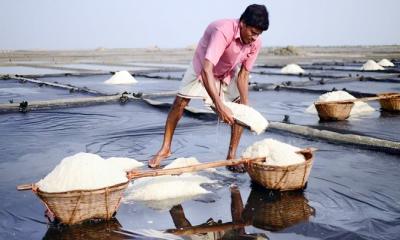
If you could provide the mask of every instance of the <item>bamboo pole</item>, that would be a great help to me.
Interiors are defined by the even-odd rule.
[[[193,172],[202,170],[210,168],[225,166],[232,166],[242,164],[248,164],[251,162],[260,162],[265,161],[265,157],[260,158],[248,158],[228,160],[222,160],[213,162],[205,163],[201,163],[189,166],[176,168],[166,169],[146,170],[142,171],[138,170],[129,171],[127,174],[129,180],[145,177],[152,177],[166,175],[179,175],[183,173]]]
[[[34,188],[34,184],[32,183],[28,184],[22,184],[17,186],[17,190],[20,191],[30,190]]]
[[[189,166],[176,168],[167,169],[145,170],[134,170],[127,172],[127,177],[131,180],[140,178],[145,177],[152,177],[166,175],[179,175],[183,173],[193,172],[202,170],[210,168],[225,166],[232,166],[242,164],[248,164],[251,162],[261,162],[265,161],[265,156],[260,158],[247,158],[227,160],[223,160],[205,163],[201,163]],[[33,182],[28,184],[21,184],[16,187],[18,191],[30,190],[34,188],[35,184]]]
[[[248,226],[250,224],[242,223],[237,223],[227,222],[229,223],[225,223],[213,225],[202,225],[198,226],[188,227],[177,229],[169,229],[165,232],[177,235],[189,235],[205,233],[212,232],[219,232],[241,228]]]

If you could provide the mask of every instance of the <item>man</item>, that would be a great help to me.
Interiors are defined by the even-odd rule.
[[[220,20],[213,22],[208,26],[199,42],[192,61],[185,74],[180,88],[166,120],[165,130],[163,143],[160,150],[149,161],[148,165],[153,168],[158,167],[161,161],[171,155],[171,143],[174,132],[178,122],[182,116],[184,109],[188,104],[192,98],[202,98],[214,108],[220,119],[231,126],[231,136],[227,159],[234,159],[243,128],[235,123],[232,113],[223,103],[223,101],[231,101],[248,105],[248,83],[249,73],[261,48],[261,43],[260,34],[268,29],[269,25],[268,12],[264,5],[253,4],[247,7],[239,19],[230,19]],[[244,172],[243,166],[230,167],[231,171]],[[239,72],[236,70],[240,67]]]

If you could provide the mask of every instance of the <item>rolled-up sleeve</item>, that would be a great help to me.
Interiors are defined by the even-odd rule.
[[[216,65],[224,52],[227,46],[228,42],[226,37],[222,32],[217,29],[211,34],[210,39],[205,56],[205,59],[209,60],[214,66]]]
[[[251,50],[246,59],[242,63],[245,68],[247,71],[251,71],[256,60],[258,55],[261,48],[261,41],[256,41],[253,46]]]

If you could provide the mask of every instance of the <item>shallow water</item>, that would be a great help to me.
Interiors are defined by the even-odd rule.
[[[400,90],[400,84],[398,83],[379,82],[363,81],[351,81],[353,82],[343,83],[328,83],[323,85],[309,86],[306,88],[312,89],[331,90],[334,88],[338,89],[336,90],[341,90],[344,88],[350,91],[356,91],[365,93],[369,93],[373,94],[385,92],[399,92]]]
[[[20,75],[37,74],[45,74],[64,73],[73,73],[77,71],[69,70],[62,70],[49,68],[43,67],[35,67],[17,66],[0,66],[0,75],[5,74],[16,74]]]
[[[69,227],[49,225],[44,215],[44,206],[31,191],[19,192],[15,188],[18,184],[36,182],[52,170],[63,158],[81,151],[95,153],[105,157],[132,157],[144,163],[158,150],[162,141],[165,120],[168,108],[154,108],[137,99],[124,105],[114,104],[86,107],[6,114],[0,114],[0,239],[156,239],[181,239],[196,238],[211,239],[222,236],[226,239],[237,239],[257,236],[272,239],[397,239],[400,231],[400,192],[396,184],[400,179],[400,156],[338,144],[331,144],[321,140],[305,138],[270,130],[258,136],[245,130],[238,150],[238,154],[255,141],[265,138],[273,138],[300,147],[312,146],[318,148],[307,188],[303,192],[271,193],[252,184],[247,174],[233,174],[223,168],[218,169],[221,174],[203,173],[218,183],[203,186],[213,193],[197,197],[165,210],[154,210],[141,203],[125,203],[121,205],[114,220],[109,222],[90,223]],[[316,115],[304,114],[305,108],[318,98],[318,94],[282,91],[250,92],[250,104],[270,120],[281,121],[284,115],[289,115],[290,122],[341,132],[352,132],[391,140],[399,141],[399,115],[381,112],[376,102],[371,105],[378,110],[371,114],[341,122],[321,123]],[[193,115],[185,115],[176,130],[172,147],[173,155],[163,162],[164,166],[175,158],[195,156],[200,162],[205,162],[224,159],[228,148],[230,130],[228,126],[220,123],[214,118],[198,118]],[[137,85],[128,86],[102,85],[109,76],[40,78],[44,80],[76,85],[108,93],[127,91],[153,92],[177,89],[179,81],[158,79],[140,78]],[[7,81],[2,83],[6,92],[0,100],[5,101],[12,96],[16,99],[28,97],[33,100],[60,98],[85,95],[81,94],[73,95],[66,91],[49,88],[37,88],[30,84],[22,85],[16,82]],[[189,230],[208,233],[206,235],[178,235]],[[14,96],[7,88],[18,88],[18,96]],[[202,101],[193,101],[193,106],[202,107]],[[172,102],[173,98],[160,98],[159,101]],[[363,84],[356,88],[364,91]],[[212,233],[209,227],[218,228]],[[237,188],[229,189],[233,183]]]
[[[43,215],[44,209],[39,200],[30,192],[17,192],[14,187],[18,184],[37,181],[51,170],[62,158],[80,151],[93,152],[104,157],[117,156],[128,156],[145,162],[157,149],[162,139],[163,125],[165,114],[140,102],[133,102],[123,106],[119,105],[109,105],[40,112],[31,112],[27,114],[6,114],[1,116],[0,127],[2,131],[0,154],[2,158],[0,164],[1,173],[0,192],[1,239],[15,239],[28,238],[35,239],[56,237],[66,239],[76,234],[85,235],[87,239],[96,239],[108,234],[114,239],[146,238],[146,233],[154,236],[159,233],[150,230],[161,231],[178,228],[182,213],[172,211],[158,211],[150,209],[142,204],[123,204],[116,215],[117,223],[108,228],[96,224],[74,228],[49,228]],[[383,234],[389,239],[396,239],[394,233],[399,232],[400,191],[395,191],[392,184],[400,179],[400,175],[397,170],[400,164],[398,156],[366,150],[362,150],[270,132],[257,136],[245,131],[240,146],[240,151],[253,142],[266,137],[270,137],[301,147],[311,146],[319,148],[306,191],[296,195],[271,197],[269,193],[251,188],[247,174],[229,174],[225,177],[216,177],[222,186],[218,188],[209,187],[215,193],[208,197],[184,202],[181,206],[186,219],[194,226],[204,223],[210,218],[217,222],[228,223],[232,221],[230,184],[235,182],[238,186],[249,225],[245,227],[247,234],[263,233],[272,239],[285,239],[289,238],[304,239],[337,237],[342,238],[350,236],[354,239],[379,239]],[[173,144],[173,157],[195,156],[202,162],[223,159],[226,153],[230,129],[225,125],[216,126],[215,121],[204,121],[185,116],[176,131]],[[272,212],[260,220],[258,214],[280,208],[280,212]],[[284,204],[289,201],[303,207],[294,209]],[[274,226],[274,216],[285,223],[278,226]],[[229,233],[237,236],[244,231],[239,230]],[[256,196],[269,196],[262,201]],[[288,219],[293,215],[298,217],[293,220]],[[312,207],[314,215],[308,214]],[[215,138],[221,139],[216,143]]]
[[[70,92],[62,89],[57,89],[43,85],[41,87],[36,84],[34,84],[27,82],[22,84],[16,80],[5,80],[0,82],[0,103],[8,103],[12,102],[17,103],[24,101],[31,101],[50,100],[71,98],[84,97],[84,95]]]

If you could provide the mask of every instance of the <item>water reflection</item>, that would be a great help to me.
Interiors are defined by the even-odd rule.
[[[108,221],[91,221],[80,224],[74,225],[56,225],[54,224],[50,225],[43,239],[46,240],[52,240],[57,239],[61,240],[80,239],[91,240],[89,239],[98,240],[115,240],[126,239],[123,235],[118,233],[122,228],[120,224],[117,219],[114,218]]]
[[[242,215],[243,220],[247,223],[261,229],[272,231],[279,231],[304,221],[308,221],[311,216],[315,216],[315,209],[308,204],[308,201],[305,197],[303,191],[298,191],[276,192],[268,191],[257,186],[253,186]]]
[[[166,232],[181,236],[189,236],[193,239],[197,239],[201,237],[201,239],[270,239],[263,233],[247,234],[244,227],[251,225],[259,229],[270,231],[279,231],[304,221],[308,221],[310,217],[315,215],[315,209],[309,205],[302,191],[293,191],[283,192],[269,191],[255,185],[253,186],[245,207],[238,187],[234,185],[230,187],[231,193],[231,211],[232,221],[228,222],[216,221],[211,218],[204,223],[193,227],[190,222],[186,217],[183,209],[181,205],[177,205],[170,209],[170,213],[176,229],[169,229]]]
[[[229,239],[270,239],[263,233],[246,234],[245,229],[246,223],[242,220],[243,205],[242,198],[239,189],[236,185],[232,185],[230,189],[231,193],[231,211],[232,221],[223,223],[220,219],[216,221],[211,218],[204,223],[193,227],[190,222],[186,217],[183,209],[181,205],[177,205],[170,209],[170,213],[176,229],[172,229],[166,230],[166,232],[181,236],[190,236],[191,239]]]

